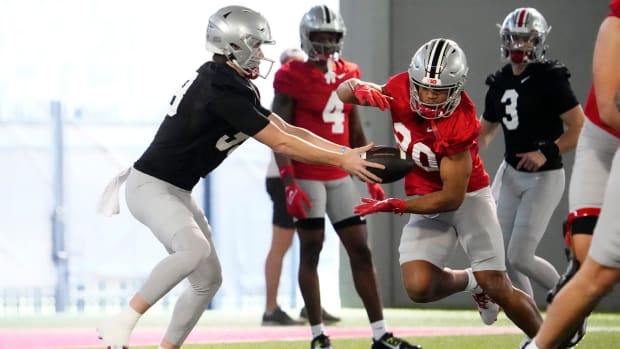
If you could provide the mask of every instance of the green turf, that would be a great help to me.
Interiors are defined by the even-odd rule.
[[[505,335],[463,336],[427,337],[411,338],[406,338],[412,343],[422,345],[424,349],[448,348],[465,349],[516,349],[523,337],[515,334]],[[187,344],[182,347],[185,349],[254,349],[258,348],[273,349],[306,349],[310,346],[308,341],[282,341],[276,342],[208,344],[195,345]],[[579,349],[607,349],[618,348],[620,341],[620,332],[600,332],[599,331],[588,334],[578,346]],[[368,338],[359,338],[357,339],[333,339],[332,344],[335,349],[367,349],[371,347]],[[136,347],[132,345],[131,349],[153,349],[153,346]],[[80,348],[82,349],[93,349],[92,348]]]
[[[388,324],[398,334],[398,328],[467,327],[479,328],[483,326],[476,311],[416,309],[385,309],[384,314]],[[411,337],[405,337],[412,342],[421,345],[426,349],[444,348],[471,349],[516,349],[523,336],[519,334],[503,334],[499,335]],[[588,334],[579,346],[579,349],[607,349],[620,348],[620,314],[595,312],[588,319]],[[0,317],[0,328],[77,327],[94,328],[104,314],[87,316],[81,315],[43,316],[29,317]],[[259,328],[261,310],[244,311],[243,316],[239,316],[239,312],[208,310],[198,323],[197,327],[224,328]],[[289,341],[246,343],[206,344],[185,344],[183,349],[253,349],[257,348],[274,349],[308,349],[310,340],[303,341]],[[335,327],[342,328],[357,328],[369,326],[363,309],[341,309],[336,312],[344,320]],[[335,349],[370,348],[369,338],[346,339],[336,338],[332,341]],[[150,314],[140,320],[139,326],[163,328],[169,319],[169,314]],[[514,325],[506,318],[505,314],[501,313],[495,326],[510,327]],[[132,346],[131,349],[152,349],[156,346]]]

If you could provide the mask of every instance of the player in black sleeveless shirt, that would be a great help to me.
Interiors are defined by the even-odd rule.
[[[384,167],[361,159],[362,153],[371,148],[372,144],[352,149],[328,141],[306,130],[292,126],[262,106],[257,88],[250,80],[260,76],[259,64],[263,61],[271,61],[264,57],[260,45],[273,43],[268,22],[261,14],[241,6],[228,6],[219,10],[209,18],[207,33],[207,49],[214,53],[213,60],[204,64],[184,83],[171,100],[168,112],[149,147],[130,169],[125,170],[115,177],[102,197],[102,207],[111,207],[121,184],[126,180],[126,199],[128,207],[134,217],[147,226],[170,254],[157,264],[141,288],[131,299],[129,305],[116,316],[103,321],[98,328],[99,334],[108,348],[128,348],[130,335],[138,319],[156,302],[186,277],[191,285],[178,299],[168,328],[160,344],[163,349],[179,349],[222,283],[221,266],[212,242],[210,226],[203,212],[191,195],[191,191],[201,177],[206,176],[250,136],[279,152],[303,162],[338,166],[365,181],[381,181],[365,167]],[[105,213],[118,213],[113,207]]]
[[[560,277],[553,265],[534,253],[563,194],[565,178],[561,155],[575,148],[578,136],[584,121],[584,113],[571,88],[568,69],[559,62],[545,60],[546,40],[550,27],[540,12],[533,8],[518,8],[507,15],[500,29],[502,59],[508,63],[486,79],[488,87],[481,123],[480,147],[484,148],[491,142],[500,124],[503,130],[505,149],[504,160],[494,179],[493,188],[498,207],[497,211],[504,236],[508,272],[514,285],[533,296],[530,278],[547,290],[552,288]]]

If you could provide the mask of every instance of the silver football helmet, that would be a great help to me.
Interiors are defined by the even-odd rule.
[[[422,117],[428,119],[433,119],[450,116],[460,103],[461,95],[468,71],[468,66],[465,54],[455,41],[447,39],[440,38],[431,40],[420,47],[412,58],[408,71],[410,82],[410,103],[412,110]],[[424,103],[420,98],[419,87],[440,91],[448,91],[446,101],[438,103]]]
[[[337,56],[341,54],[344,36],[347,32],[343,18],[337,13],[333,11],[325,5],[313,6],[302,18],[299,29],[300,34],[301,48],[307,55],[310,60],[326,60],[331,56]],[[310,35],[314,32],[333,32],[338,34],[338,38],[336,42],[321,42],[311,41]]]
[[[276,44],[272,37],[270,27],[268,22],[263,15],[246,7],[240,6],[227,6],[214,13],[209,19],[206,35],[206,47],[208,51],[226,56],[231,61],[247,73],[250,78],[255,78],[260,75],[259,66],[263,59],[273,64],[273,60],[264,57],[262,50],[259,48],[264,44]]]
[[[547,47],[545,44],[546,39],[551,29],[546,20],[540,12],[533,8],[518,8],[506,16],[500,28],[499,33],[501,40],[500,50],[502,59],[514,63],[526,63],[543,61]]]

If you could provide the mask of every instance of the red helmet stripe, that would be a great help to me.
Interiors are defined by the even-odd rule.
[[[518,17],[517,27],[521,27],[525,24],[525,20],[527,15],[527,9],[521,9],[521,10]]]

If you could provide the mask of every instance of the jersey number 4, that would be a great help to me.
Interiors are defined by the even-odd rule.
[[[322,116],[324,123],[332,123],[331,130],[333,134],[340,134],[344,133],[345,128],[344,127],[345,114],[344,113],[344,106],[343,102],[339,98],[334,90],[330,95],[330,96],[323,110]]]

